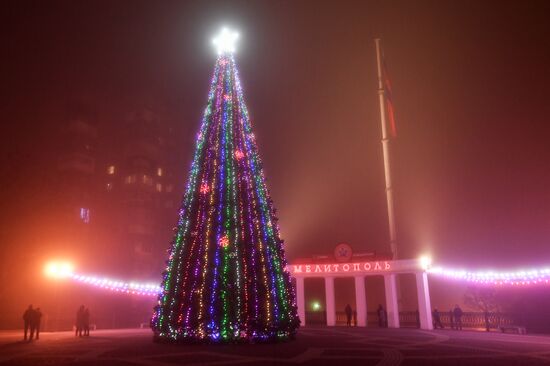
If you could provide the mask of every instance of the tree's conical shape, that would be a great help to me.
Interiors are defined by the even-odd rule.
[[[266,185],[261,162],[244,99],[234,59],[231,54],[222,54],[217,59],[208,98],[208,102],[197,138],[197,144],[173,242],[163,280],[162,291],[152,319],[152,326],[156,339],[224,341],[247,340],[274,340],[292,337],[299,326],[294,293],[289,274],[285,269],[286,261],[273,206]]]

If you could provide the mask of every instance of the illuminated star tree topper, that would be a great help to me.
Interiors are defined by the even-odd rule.
[[[230,30],[227,28],[223,28],[221,32],[217,37],[213,39],[213,42],[216,47],[218,54],[221,55],[226,53],[230,54],[234,53],[236,49],[235,44],[239,37],[238,33]]]

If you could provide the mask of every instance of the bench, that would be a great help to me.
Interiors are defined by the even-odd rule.
[[[526,334],[526,328],[522,326],[512,325],[503,325],[505,326],[500,326],[500,329],[502,333],[507,333],[522,334]]]

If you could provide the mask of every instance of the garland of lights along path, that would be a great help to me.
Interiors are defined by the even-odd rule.
[[[233,53],[237,34],[224,29],[216,41],[219,51],[208,96],[208,102],[197,138],[195,152],[165,272],[157,305],[152,318],[152,327],[156,340],[228,342],[241,341],[275,341],[293,338],[299,325],[295,296],[289,273],[285,270],[286,261],[273,206],[265,181],[262,166],[244,99]]]

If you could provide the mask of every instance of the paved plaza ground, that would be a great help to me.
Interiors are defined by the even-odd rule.
[[[278,344],[196,345],[157,344],[152,342],[151,330],[145,329],[111,330],[94,331],[90,338],[75,338],[71,332],[43,333],[39,341],[21,342],[21,332],[0,332],[0,365],[99,365],[103,366],[158,365],[166,366],[181,365],[343,365],[523,365],[550,365],[550,337],[448,330],[426,331],[411,329],[401,329],[304,327],[300,329],[296,340]]]

